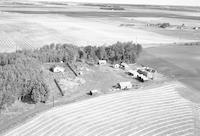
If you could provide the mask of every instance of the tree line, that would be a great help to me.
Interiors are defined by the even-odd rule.
[[[39,49],[32,51],[34,52],[29,51],[25,51],[25,54],[30,56],[31,57],[35,58],[44,63],[49,62],[61,62],[59,61],[68,62],[75,62],[78,60],[83,60],[90,61],[95,63],[99,60],[103,60],[102,59],[106,60],[111,63],[117,63],[121,62],[134,63],[138,57],[142,50],[142,46],[139,44],[135,44],[131,42],[127,42],[121,43],[123,42],[118,42],[109,46],[98,46],[100,47],[95,46],[91,46],[79,47],[69,44],[55,44],[47,45]]]
[[[32,50],[19,50],[13,53],[1,53],[0,56],[0,110],[10,105],[17,100],[30,103],[47,102],[49,94],[49,90],[48,86],[44,81],[43,71],[41,67],[43,63],[59,62],[63,61],[64,62],[74,63],[77,61],[88,61],[93,63],[97,63],[97,61],[102,59],[106,60],[111,63],[127,62],[128,63],[135,63],[137,58],[142,50],[142,46],[139,44],[135,44],[131,42],[121,43],[123,42],[118,42],[114,44],[109,46],[100,46],[98,47],[94,46],[90,46],[80,47],[69,44],[54,44],[46,45],[40,48]]]

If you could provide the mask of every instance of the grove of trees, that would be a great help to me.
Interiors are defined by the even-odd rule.
[[[17,100],[20,100],[24,102],[31,103],[44,102],[47,100],[49,91],[47,86],[44,82],[43,79],[43,75],[40,64],[36,59],[25,56],[26,55],[15,53],[17,54],[3,54],[4,58],[0,57],[5,61],[1,61],[0,72],[0,109],[5,108],[3,107],[8,106]],[[10,59],[5,59],[8,57]]]

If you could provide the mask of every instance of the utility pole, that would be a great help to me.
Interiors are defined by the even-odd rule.
[[[53,108],[54,106],[54,95],[53,97]]]

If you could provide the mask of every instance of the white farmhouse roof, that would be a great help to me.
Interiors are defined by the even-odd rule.
[[[120,82],[119,84],[118,82],[120,89],[128,89],[132,88],[132,83],[130,82]]]
[[[60,66],[56,66],[53,68],[53,72],[64,72],[65,70],[65,68]]]
[[[100,65],[104,65],[108,62],[105,60],[99,60],[98,63]]]

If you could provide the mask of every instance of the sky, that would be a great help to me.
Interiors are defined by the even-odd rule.
[[[95,2],[100,3],[117,3],[132,4],[139,4],[154,5],[177,5],[192,6],[200,6],[200,0],[42,0],[45,1],[64,1],[79,2],[88,2],[97,3]]]

